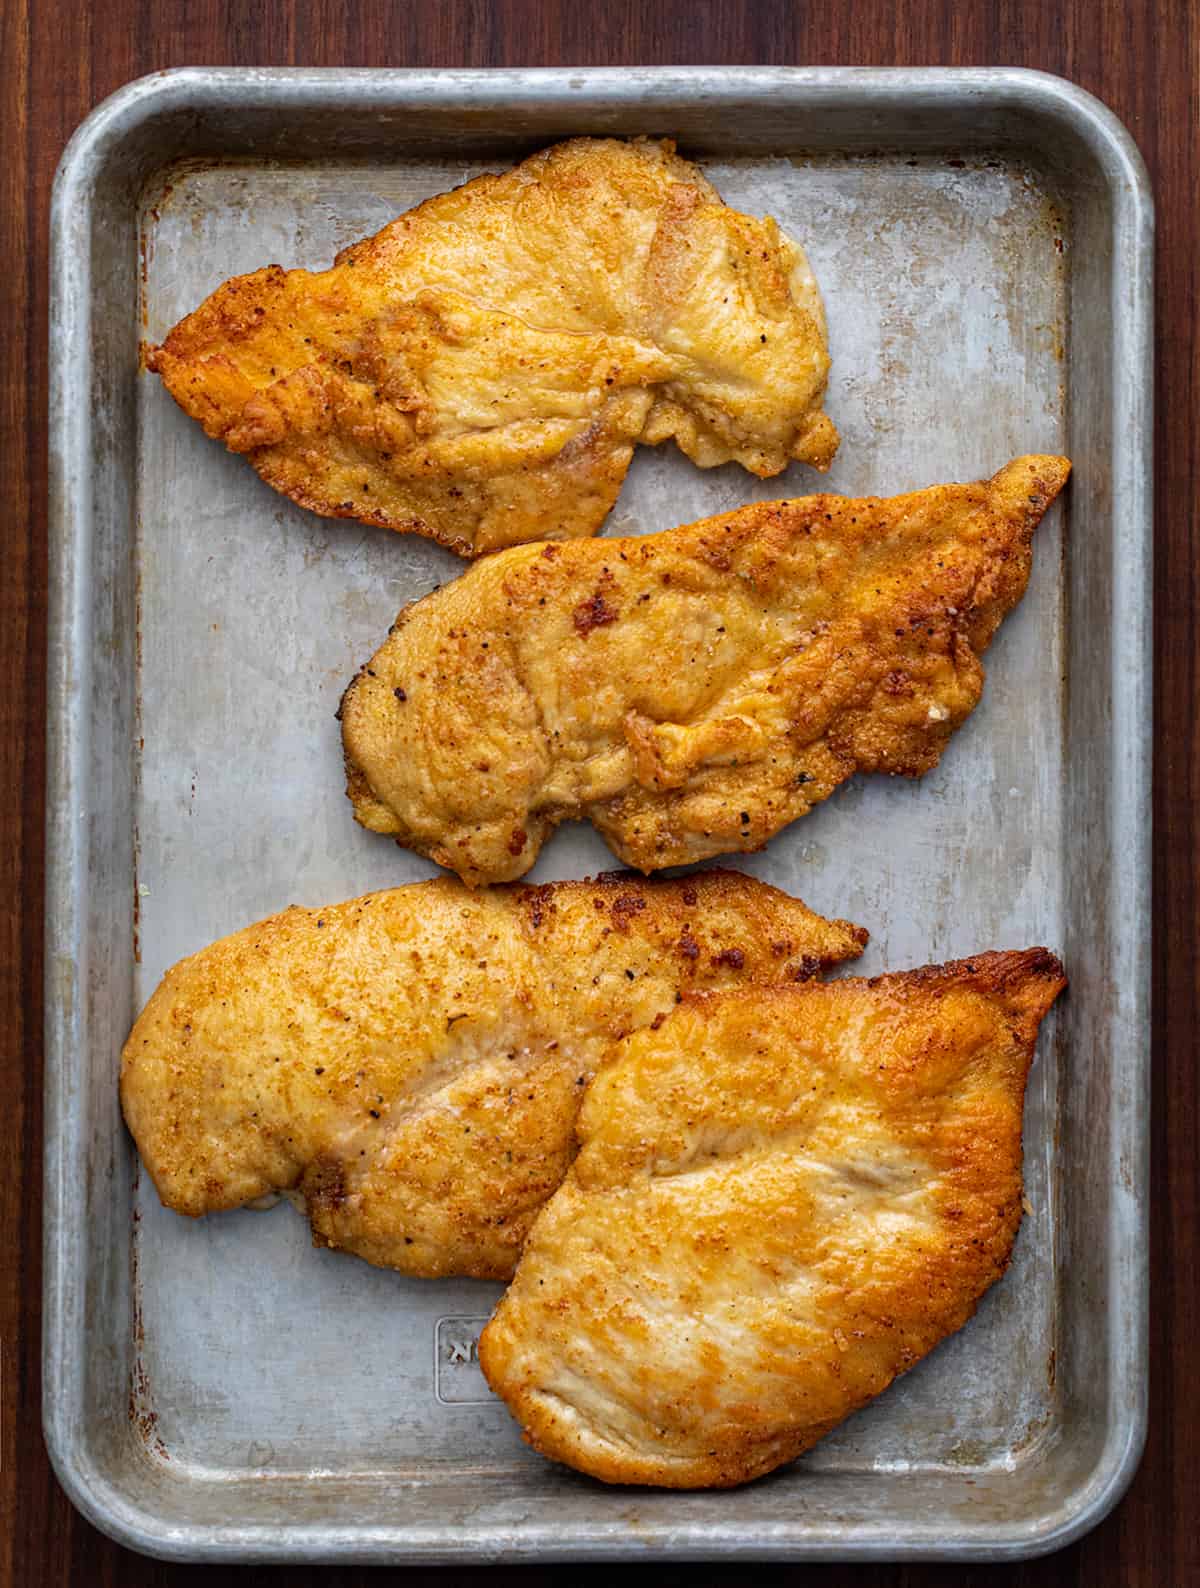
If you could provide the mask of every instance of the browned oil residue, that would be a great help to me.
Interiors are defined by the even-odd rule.
[[[158,183],[158,191],[153,201],[145,205],[143,220],[139,227],[138,238],[140,293],[140,317],[143,328],[148,327],[148,284],[149,266],[154,250],[154,231],[161,223],[161,209],[174,192],[174,183],[159,173],[150,183],[150,191]],[[139,344],[139,372],[147,368],[144,357],[144,351],[154,344]],[[174,171],[188,162],[175,162],[169,169]]]
[[[143,655],[142,634],[142,599],[143,591],[141,570],[139,566],[135,581],[135,663],[139,694],[137,703],[140,720],[141,709],[140,688]]]
[[[153,245],[147,230],[139,230],[138,239],[139,269],[139,297],[140,321],[144,330],[148,325],[148,286],[149,266]],[[143,343],[139,341],[139,372],[146,367],[143,361]]]
[[[1050,1413],[1046,1413],[1032,1419],[1021,1434],[1013,1441],[1009,1453],[1016,1458],[1026,1456],[1035,1449],[1052,1425],[1052,1417]]]
[[[131,1369],[128,1399],[128,1418],[148,1449],[164,1461],[171,1460],[165,1444],[157,1431],[158,1415],[152,1408],[152,1391],[144,1360],[145,1333],[141,1305],[141,1296],[139,1276],[138,1229],[140,1214],[135,1205],[132,1212],[130,1240],[130,1287],[131,1291],[133,1364]],[[135,1165],[132,1188],[135,1197],[140,1179],[140,1167]]]
[[[135,580],[134,602],[135,606],[135,699],[134,708],[136,725],[140,728],[143,722],[142,674],[143,650],[143,596],[142,573],[139,565]],[[132,880],[133,890],[132,913],[132,942],[134,963],[141,965],[140,935],[140,830],[135,818],[132,837]],[[145,747],[145,737],[139,734],[137,742],[139,752],[134,758],[133,775],[136,810],[141,782],[141,757]]]

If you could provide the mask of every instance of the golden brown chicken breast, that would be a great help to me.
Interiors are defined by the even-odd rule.
[[[294,908],[228,937],[173,967],[153,995],[123,1050],[120,1091],[126,1120],[164,1204],[190,1216],[235,1207],[274,1191],[298,1191],[318,1242],[412,1274],[508,1278],[534,1212],[561,1181],[574,1151],[573,1125],[585,1086],[610,1042],[664,1015],[689,988],[789,982],[861,952],[867,933],[845,922],[824,920],[795,899],[743,875],[716,872],[658,884],[626,876],[473,893],[446,879],[398,888],[320,910]]]
[[[338,256],[333,268],[316,273],[273,266],[230,280],[176,327],[147,360],[185,411],[252,464],[267,483],[315,512],[422,533],[467,556],[526,541],[591,535],[613,505],[636,445],[674,440],[690,459],[704,467],[735,460],[759,476],[774,475],[794,458],[825,469],[836,451],[837,433],[822,409],[828,362],[822,301],[802,251],[770,221],[729,209],[695,167],[675,155],[672,144],[580,138],[539,153],[503,175],[486,175],[428,201]]]
[[[349,792],[357,819],[478,884],[521,876],[557,823],[582,816],[592,820],[621,860],[646,872],[761,845],[859,770],[918,776],[935,766],[950,736],[980,699],[984,676],[979,657],[1027,585],[1033,531],[1069,475],[1064,457],[1017,458],[986,483],[942,486],[891,499],[822,496],[756,505],[651,536],[516,548],[486,560],[407,609],[345,695],[342,715]]]
[[[1004,1273],[1021,1216],[1021,1136],[1024,1087],[1040,1022],[1065,982],[1058,960],[1042,948],[877,978],[694,995],[657,1027],[631,1035],[593,1081],[579,1117],[580,1152],[567,1178],[535,1222],[515,1278],[479,1342],[480,1365],[537,1450],[608,1482],[681,1487],[732,1486],[797,1457],[968,1320],[985,1290]]]

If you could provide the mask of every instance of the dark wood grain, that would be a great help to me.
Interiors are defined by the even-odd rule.
[[[663,1588],[695,1581],[770,1584],[798,1579],[898,1588],[994,1584],[1179,1587],[1200,1582],[1197,1467],[1200,1463],[1200,1123],[1196,1057],[1200,736],[1196,729],[1197,445],[1200,338],[1197,331],[1200,9],[1188,0],[917,0],[909,4],[692,0],[690,6],[639,0],[527,3],[523,0],[258,0],[0,0],[0,395],[4,552],[0,599],[0,948],[3,954],[4,1105],[0,1110],[0,1223],[7,1255],[0,1269],[0,1582],[13,1588],[214,1583],[378,1584],[387,1572],[250,1569],[212,1572],[145,1561],[107,1542],[73,1511],[50,1474],[40,1432],[39,1375],[42,898],[45,686],[47,213],[52,172],[69,132],[94,104],[134,75],[183,64],[468,65],[717,63],[872,64],[1018,64],[1065,74],[1105,100],[1135,133],[1155,182],[1159,221],[1158,277],[1156,615],[1155,980],[1150,1437],[1143,1466],[1125,1502],[1089,1538],[1051,1558],[1011,1568],[870,1567],[815,1570],[657,1568],[620,1573]],[[606,1570],[546,1571],[405,1572],[406,1584],[604,1582]]]

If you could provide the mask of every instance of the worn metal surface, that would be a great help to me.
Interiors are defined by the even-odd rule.
[[[55,198],[54,556],[48,972],[46,1429],[59,1476],[92,1519],[140,1549],[190,1557],[504,1560],[616,1556],[1004,1556],[1050,1549],[1098,1518],[1124,1489],[1144,1437],[1146,1075],[1148,1070],[1149,200],[1133,146],[1101,106],[1057,80],[1020,72],[676,70],[635,73],[183,72],[135,84],[93,114],[65,155]],[[134,1013],[175,958],[288,902],[318,903],[429,874],[426,863],[355,827],[342,791],[336,699],[402,604],[461,566],[425,541],[303,513],[203,435],[138,366],[138,339],[157,338],[226,276],[270,261],[317,266],[412,203],[562,135],[599,130],[675,134],[733,205],[774,216],[806,246],[826,297],[834,359],[828,406],[844,438],[828,487],[860,495],[989,473],[1018,451],[1068,451],[1077,467],[1067,498],[1040,528],[1030,591],[991,649],[984,702],[924,783],[860,780],[740,865],[872,930],[867,970],[1043,941],[1064,953],[1073,987],[1045,1027],[1026,1109],[1027,1217],[1011,1271],[969,1326],[795,1467],[735,1494],[668,1495],[604,1489],[530,1455],[474,1368],[471,1344],[498,1287],[408,1280],[311,1247],[289,1208],[188,1222],[164,1211],[137,1167],[116,1106],[116,1057]],[[822,488],[803,468],[761,483],[734,467],[704,474],[665,448],[639,453],[606,532],[652,531],[742,502]],[[580,875],[612,863],[592,831],[572,827],[548,843],[534,877]]]

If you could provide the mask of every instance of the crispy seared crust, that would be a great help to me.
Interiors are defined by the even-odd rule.
[[[694,166],[674,156],[672,144],[579,139],[545,150],[504,175],[487,175],[430,200],[339,255],[333,268],[316,274],[273,266],[225,282],[147,358],[184,410],[251,463],[267,483],[315,512],[422,533],[467,556],[524,541],[594,534],[614,501],[636,445],[672,438],[701,467],[736,460],[760,476],[778,473],[794,458],[827,468],[838,436],[821,407],[829,361],[819,294],[801,250],[774,226],[727,208]]]
[[[1011,462],[987,483],[939,486],[892,499],[822,496],[754,505],[653,536],[515,548],[487,560],[403,612],[388,638],[352,683],[342,703],[348,793],[359,822],[430,857],[473,885],[522,876],[559,821],[588,817],[624,862],[646,872],[760,846],[859,770],[919,776],[937,764],[945,744],[980,698],[984,676],[979,657],[1027,585],[1033,531],[1069,476],[1066,458],[1030,455]]]
[[[318,910],[293,908],[208,947],[168,972],[133,1029],[122,1057],[121,1096],[127,1122],[165,1205],[192,1216],[237,1206],[273,1191],[301,1191],[317,1241],[414,1274],[508,1278],[535,1211],[561,1180],[573,1153],[573,1126],[585,1085],[611,1041],[665,1013],[689,989],[792,980],[861,952],[867,933],[849,923],[825,921],[796,900],[746,876],[717,872],[656,884],[626,875],[473,894],[447,878],[400,888]]]
[[[537,1450],[608,1482],[687,1488],[740,1485],[801,1454],[969,1319],[984,1291],[1004,1273],[1021,1216],[1021,1122],[1025,1083],[1040,1022],[1066,982],[1056,957],[1039,947],[876,978],[695,995],[660,1026],[628,1037],[594,1080],[578,1121],[580,1152],[568,1176],[533,1225],[517,1275],[480,1340],[479,1363]]]

